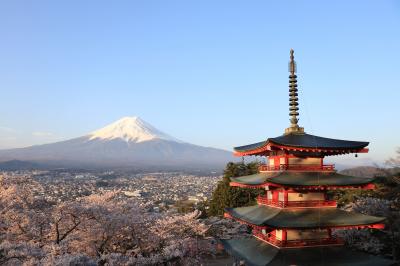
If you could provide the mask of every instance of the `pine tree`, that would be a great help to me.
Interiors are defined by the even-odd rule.
[[[218,183],[217,187],[213,193],[212,197],[209,202],[209,207],[207,215],[211,216],[222,216],[225,208],[253,205],[255,202],[255,198],[260,194],[260,190],[249,189],[247,188],[232,187],[229,185],[230,181],[230,177],[235,177],[249,175],[257,173],[259,164],[258,162],[253,162],[246,164],[244,162],[238,163],[229,162],[226,167],[224,171],[223,179]]]

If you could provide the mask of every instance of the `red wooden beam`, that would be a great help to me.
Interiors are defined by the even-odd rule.
[[[379,229],[383,229],[385,228],[385,224],[381,223],[376,223],[378,224],[362,225],[344,226],[332,226],[329,228],[340,229],[359,229],[368,228]]]
[[[357,189],[370,190],[375,189],[375,185],[372,183],[370,183],[362,185],[357,185],[335,186],[328,185],[310,186],[299,186],[293,187],[272,183],[268,182],[257,185],[249,185],[236,182],[230,182],[230,186],[234,187],[251,188],[263,188],[267,186],[278,188],[292,189],[309,191],[316,190],[328,190],[349,189]]]

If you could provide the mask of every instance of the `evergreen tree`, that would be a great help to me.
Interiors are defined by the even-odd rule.
[[[236,177],[254,174],[259,172],[258,171],[259,162],[253,162],[246,164],[244,162],[238,163],[229,162],[226,167],[224,171],[223,179],[218,183],[217,187],[213,193],[209,203],[208,215],[213,216],[222,216],[225,208],[238,207],[243,206],[247,206],[255,204],[255,198],[259,195],[261,190],[244,188],[236,187],[232,187],[229,185],[230,181],[230,177]]]

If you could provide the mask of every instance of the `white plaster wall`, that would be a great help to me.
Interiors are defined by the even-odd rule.
[[[276,229],[275,232],[276,239],[281,240],[282,240],[282,230]]]
[[[297,164],[314,165],[320,165],[321,163],[321,159],[319,158],[289,158],[288,161],[289,165],[293,164]]]
[[[316,193],[312,192],[304,193],[293,193],[289,192],[288,195],[288,201],[301,201],[320,200],[324,200],[324,193]]]
[[[269,164],[270,166],[274,166],[274,159],[272,158],[273,159],[269,159]]]
[[[284,192],[279,192],[278,195],[278,200],[280,201],[284,201]]]
[[[325,238],[329,237],[328,231],[326,229],[323,229],[319,230],[287,230],[287,240],[291,240],[308,239],[318,239]]]
[[[267,198],[268,200],[272,200],[273,196],[273,193],[271,191],[267,191]]]

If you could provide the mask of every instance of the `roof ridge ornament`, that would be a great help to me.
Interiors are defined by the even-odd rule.
[[[297,77],[295,73],[297,72],[297,67],[296,63],[294,59],[294,50],[292,49],[291,48],[290,53],[289,72],[290,72],[289,79],[289,112],[290,120],[291,124],[290,127],[285,129],[285,135],[292,134],[304,134],[304,129],[303,127],[299,127],[298,123],[299,119],[296,117],[299,115],[298,100]]]

